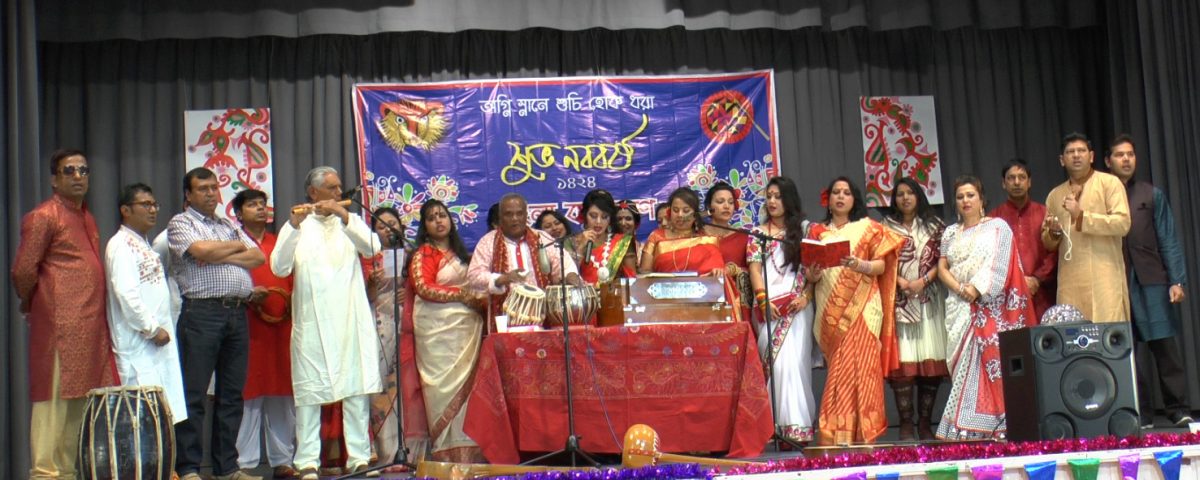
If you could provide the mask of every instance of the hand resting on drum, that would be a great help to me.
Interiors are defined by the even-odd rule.
[[[524,282],[525,274],[522,270],[515,269],[498,276],[495,282],[497,287],[505,287],[511,284]]]

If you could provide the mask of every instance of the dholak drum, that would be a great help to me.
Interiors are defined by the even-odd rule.
[[[171,478],[175,460],[175,443],[172,417],[161,386],[131,386],[94,389],[88,394],[80,436],[77,464],[77,475],[79,479],[167,480]]]
[[[511,290],[503,305],[503,310],[508,316],[508,327],[542,326],[544,319],[545,309],[544,305],[545,299],[545,293],[539,288],[524,284],[520,284]]]
[[[564,317],[569,325],[595,325],[595,315],[600,306],[599,293],[595,287],[587,285],[581,287],[571,286],[566,286],[566,313],[563,312],[563,296],[564,286],[555,285],[547,288],[546,302],[547,316],[547,325],[551,327],[562,327]]]

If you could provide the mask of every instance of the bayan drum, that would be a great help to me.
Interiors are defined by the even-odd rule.
[[[538,288],[524,284],[520,284],[511,289],[503,305],[503,309],[509,318],[508,323],[509,327],[542,326],[545,316],[545,292]]]
[[[161,386],[130,386],[93,389],[88,393],[78,447],[77,474],[80,479],[170,480],[175,461],[175,442],[172,416]]]
[[[566,286],[566,314],[563,313],[563,286],[555,285],[547,288],[546,302],[547,318],[546,322],[549,327],[561,327],[565,316],[568,325],[595,325],[595,315],[600,306],[599,293],[595,287],[587,285],[581,287],[571,286]]]

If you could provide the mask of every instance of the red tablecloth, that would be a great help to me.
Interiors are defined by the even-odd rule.
[[[633,424],[644,423],[657,430],[663,452],[728,451],[730,456],[743,457],[758,455],[774,430],[759,354],[747,323],[733,323],[573,329],[571,333],[572,371],[576,429],[583,450],[600,453],[620,453],[624,432]],[[518,463],[518,451],[541,452],[563,449],[568,432],[562,331],[490,335],[483,343],[464,429],[481,447],[488,460],[494,463]]]

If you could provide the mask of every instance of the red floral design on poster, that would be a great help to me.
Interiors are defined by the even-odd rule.
[[[888,206],[892,189],[898,178],[907,177],[914,179],[923,186],[931,204],[944,204],[937,135],[937,127],[933,96],[885,97],[860,97],[860,110],[863,136],[866,204],[870,207]]]

